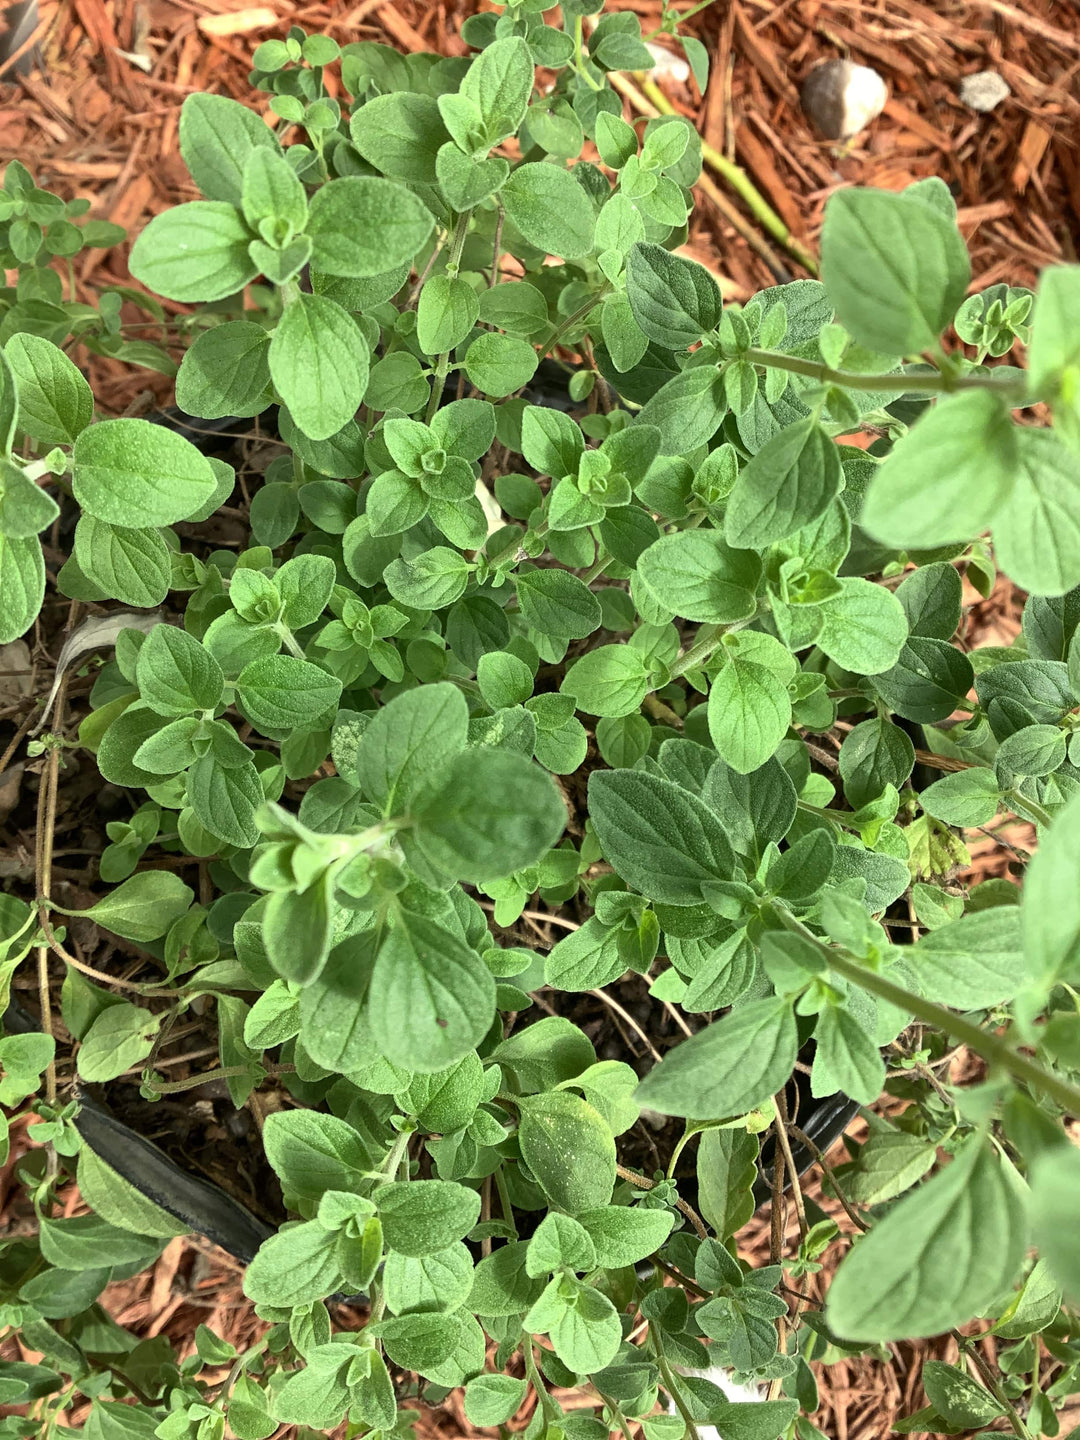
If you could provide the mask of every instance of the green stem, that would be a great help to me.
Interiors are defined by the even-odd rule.
[[[579,15],[575,18],[574,37],[575,50],[574,57],[574,67],[576,71],[594,91],[599,92],[603,90],[603,84],[598,82],[589,74],[584,61],[583,50],[583,17]]]
[[[753,183],[745,171],[706,142],[701,142],[702,159],[722,177],[727,184],[743,201],[764,230],[773,236],[812,275],[818,274],[818,266],[814,258],[793,236],[788,226]],[[661,114],[674,115],[679,113],[652,79],[641,78],[641,90],[647,99]],[[611,82],[634,102],[634,97],[628,90],[624,78],[620,75]]]
[[[999,1381],[977,1348],[976,1337],[965,1336],[954,1329],[951,1333],[956,1340],[962,1352],[970,1358],[984,1383],[1006,1414],[1014,1434],[1021,1440],[1032,1440],[1031,1433],[1003,1389]]]
[[[614,561],[614,556],[609,555],[597,561],[590,567],[582,573],[581,578],[584,584],[589,585],[603,574]]]
[[[785,928],[814,944],[824,955],[830,968],[859,987],[907,1011],[923,1022],[949,1035],[982,1056],[989,1064],[999,1066],[1018,1080],[1048,1094],[1069,1114],[1080,1117],[1080,1089],[1017,1052],[1004,1039],[987,1031],[951,1011],[905,989],[864,965],[851,953],[828,944],[787,911],[777,906],[775,912]]]
[[[563,336],[592,311],[610,291],[610,285],[605,285],[597,294],[588,300],[563,321],[559,325],[539,353],[538,359],[543,360],[558,344]]]
[[[1053,823],[1053,818],[1045,808],[1036,802],[1029,799],[1016,789],[1011,789],[1005,792],[1004,798],[1010,802],[1010,807],[1024,818],[1030,818],[1040,825],[1047,826]],[[1017,806],[1021,807],[1018,811]]]
[[[669,679],[674,680],[703,663],[719,648],[729,627],[714,625],[703,625],[699,630],[695,643],[673,662],[669,672]]]
[[[199,1074],[182,1081],[153,1083],[147,1082],[147,1088],[152,1089],[155,1095],[176,1094],[205,1084],[252,1074],[250,1066],[230,1066]],[[292,1064],[266,1065],[263,1079],[295,1072],[296,1067]]]
[[[280,621],[274,627],[291,655],[301,660],[306,659],[303,649],[296,640],[291,630]]]
[[[599,1388],[594,1387],[603,1403],[615,1420],[621,1433],[625,1440],[634,1440],[626,1417],[617,1402],[603,1393]]]
[[[471,211],[463,211],[457,218],[453,234],[450,253],[446,266],[446,275],[452,279],[457,277],[460,267],[461,258],[470,223]],[[425,416],[425,423],[430,423],[441,402],[444,384],[449,368],[450,352],[446,351],[438,356],[433,376],[432,389]]]
[[[536,1365],[533,1349],[533,1336],[528,1332],[523,1332],[522,1345],[527,1379],[534,1389],[544,1414],[546,1431],[548,1423],[559,1416],[559,1409],[548,1392]]]
[[[824,384],[831,384],[862,391],[895,392],[898,388],[904,392],[948,393],[966,390],[990,390],[1021,403],[1027,394],[1026,382],[1013,379],[999,381],[991,375],[957,376],[941,372],[871,375],[835,370],[823,363],[774,351],[751,347],[740,357],[750,363],[778,369],[810,378]]]
[[[390,1183],[394,1181],[407,1151],[408,1145],[414,1131],[401,1131],[397,1136],[389,1152],[381,1171],[383,1178],[379,1181],[379,1186]]]
[[[687,1404],[665,1354],[659,1326],[650,1325],[650,1333],[664,1385],[670,1395],[686,1425],[685,1440],[699,1440],[696,1422]]]

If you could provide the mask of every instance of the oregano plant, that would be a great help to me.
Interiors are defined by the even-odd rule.
[[[465,21],[466,55],[449,59],[292,31],[257,48],[251,81],[270,109],[194,93],[181,111],[179,146],[201,198],[153,218],[130,252],[135,288],[103,292],[97,310],[65,298],[64,257],[116,239],[8,165],[0,205],[4,267],[20,271],[0,322],[0,641],[30,633],[49,589],[90,629],[75,658],[93,685],[58,699],[31,742],[41,796],[35,885],[0,895],[3,1105],[33,1123],[19,1168],[38,1226],[0,1243],[0,1324],[40,1361],[0,1360],[1,1437],[56,1436],[76,1414],[87,1440],[264,1440],[280,1431],[404,1437],[424,1402],[460,1389],[471,1425],[503,1428],[528,1405],[527,1440],[693,1440],[702,1424],[733,1440],[816,1436],[817,1367],[908,1339],[953,1334],[961,1363],[924,1366],[925,1404],[901,1430],[1056,1435],[1058,1408],[1080,1388],[1080,1158],[1070,1129],[1080,1117],[1080,267],[1059,265],[1028,289],[975,285],[947,185],[838,190],[825,207],[820,273],[726,306],[710,271],[681,255],[701,140],[683,117],[628,118],[610,74],[652,67],[637,17],[600,1],[518,2]],[[108,1111],[110,1089],[134,1076],[151,1102],[216,1080],[259,1117],[261,1150],[282,1191],[277,1229],[173,1163]],[[170,1238],[191,1231],[232,1244],[264,1333],[245,1351],[202,1326],[186,1359],[109,1318],[107,1285],[152,1265]],[[120,313],[130,301],[183,343],[175,390],[188,433],[138,417],[101,418],[68,341],[168,371],[170,354]],[[61,903],[50,828],[74,751],[126,799],[102,837],[90,907]],[[1028,596],[1011,645],[969,648],[963,582],[987,596],[999,567]],[[189,437],[221,420],[269,435],[274,455],[255,487]],[[1000,838],[1020,876],[963,886],[969,830]],[[164,1044],[197,1029],[220,1064],[171,1079]],[[582,1006],[598,996],[646,1045],[604,1045]],[[776,1213],[769,1264],[753,1263],[739,1237],[762,1202]],[[815,1113],[865,1121],[830,1160]],[[113,937],[106,969],[87,963],[74,921]],[[681,38],[700,85],[708,78],[703,46]],[[223,542],[212,520],[224,506],[244,537]],[[57,1203],[74,1178],[88,1214]],[[734,1399],[715,1366],[759,1395]],[[190,309],[169,322],[154,296]]]

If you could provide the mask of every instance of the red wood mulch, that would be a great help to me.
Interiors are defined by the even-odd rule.
[[[799,245],[814,255],[824,201],[836,187],[853,183],[898,188],[917,178],[937,174],[952,185],[972,252],[976,289],[1000,280],[1029,285],[1046,263],[1075,260],[1080,223],[1080,97],[1080,4],[1067,0],[718,0],[690,23],[709,49],[713,67],[706,93],[670,72],[659,80],[668,102],[693,119],[710,146],[742,167]],[[196,196],[178,151],[179,106],[189,92],[214,90],[266,108],[246,83],[254,45],[294,24],[347,41],[380,40],[405,49],[461,53],[459,22],[487,0],[330,0],[317,4],[202,4],[195,0],[41,0],[38,24],[24,45],[0,65],[0,164],[17,157],[51,190],[92,200],[92,215],[124,225],[133,236],[159,210]],[[242,1297],[237,1267],[219,1252],[182,1240],[170,1244],[153,1270],[111,1289],[109,1306],[120,1321],[149,1336],[164,1332],[186,1354],[199,1321],[243,1346],[262,1329]],[[834,1440],[881,1440],[899,1417],[922,1404],[919,1370],[928,1354],[956,1359],[951,1342],[897,1346],[892,1370],[864,1360],[841,1362],[822,1375],[822,1408],[815,1420]],[[728,298],[742,299],[772,281],[778,262],[795,275],[806,273],[776,239],[767,239],[714,171],[699,195],[688,250],[719,273]],[[815,134],[798,103],[798,86],[815,63],[840,55],[875,67],[891,92],[884,114],[842,151]],[[89,356],[98,402],[104,411],[136,413],[171,396],[167,378]],[[1008,643],[1018,624],[1019,602],[1003,584],[971,614],[979,643]],[[957,97],[961,77],[990,68],[1005,78],[1012,94],[989,114],[976,114]],[[127,281],[123,248],[79,256],[77,276],[83,291]],[[425,1440],[470,1433],[457,1400],[420,1421]],[[17,1228],[29,1221],[10,1184],[21,1142],[0,1177],[3,1224]],[[988,841],[972,854],[978,878],[1003,873],[1002,852]],[[635,10],[650,31],[660,14],[656,0],[608,0],[612,8]],[[747,1254],[768,1256],[768,1229],[758,1220],[744,1236]],[[30,73],[18,73],[21,52],[36,57]]]

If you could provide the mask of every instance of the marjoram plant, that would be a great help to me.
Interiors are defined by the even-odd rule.
[[[252,84],[269,95],[270,118],[218,94],[187,98],[178,137],[199,198],[153,218],[131,250],[131,275],[182,314],[131,288],[80,306],[54,259],[119,237],[87,225],[13,161],[0,194],[0,247],[19,284],[0,295],[0,641],[33,627],[46,590],[119,618],[89,668],[93,682],[35,743],[44,802],[36,894],[0,896],[3,1002],[24,960],[40,990],[40,1027],[0,1039],[0,1101],[34,1123],[20,1168],[39,1226],[2,1242],[0,1321],[37,1360],[0,1361],[1,1437],[57,1437],[78,1409],[84,1440],[266,1440],[280,1430],[390,1438],[458,1386],[471,1424],[504,1429],[533,1396],[526,1440],[693,1440],[701,1423],[731,1440],[816,1436],[814,1361],[867,1353],[890,1364],[889,1342],[956,1332],[962,1363],[925,1365],[927,1404],[903,1429],[1057,1435],[1056,1408],[1080,1388],[1080,1153],[1069,1130],[1080,1104],[1080,267],[1050,268],[1034,293],[998,285],[968,298],[970,263],[947,186],[838,190],[825,208],[820,280],[797,280],[727,306],[711,273],[680,255],[702,145],[679,115],[630,124],[609,75],[652,66],[636,16],[593,0],[521,0],[466,21],[461,59],[292,33],[258,47]],[[243,1286],[267,1330],[245,1351],[202,1326],[188,1358],[112,1320],[98,1297],[197,1223],[121,1175],[78,1130],[83,1095],[135,1071],[148,1099],[222,1079],[238,1108],[260,1087],[275,1098],[261,1136],[290,1217],[250,1259]],[[250,540],[219,548],[202,527],[234,493],[234,468],[144,418],[100,419],[68,341],[170,371],[169,348],[144,333],[184,339],[176,399],[187,415],[238,424],[276,407],[277,454],[249,500]],[[49,819],[73,749],[130,796],[128,819],[109,822],[96,905],[75,913],[51,895]],[[623,986],[688,1033],[652,1063],[600,1057],[579,1024],[581,995]],[[851,1096],[867,1126],[820,1175],[834,1221],[798,1185],[794,1075],[805,1098]],[[986,596],[999,566],[1027,595],[1021,635],[1008,647],[965,647],[962,579]],[[774,1208],[790,1186],[799,1233],[757,1268],[738,1255],[763,1142]],[[1026,878],[961,887],[966,830],[1033,824],[1035,855],[1011,850]],[[177,1021],[215,1025],[221,1068],[169,1081],[154,1061]],[[87,915],[138,962],[125,981],[88,971],[64,925]],[[761,1402],[738,1402],[699,1371],[715,1365],[762,1389]],[[563,936],[545,952],[518,920],[541,903]],[[657,1168],[621,1162],[645,1114]],[[805,1292],[835,1243],[844,1253],[823,1302]],[[91,1213],[62,1219],[55,1199],[74,1174]],[[994,1367],[971,1339],[973,1319],[998,1344]],[[973,1082],[949,1083],[957,1046]],[[367,1323],[338,1326],[346,1296]],[[704,47],[683,41],[701,85]]]

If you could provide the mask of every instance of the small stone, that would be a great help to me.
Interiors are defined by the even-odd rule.
[[[884,79],[874,70],[843,59],[833,59],[816,66],[802,83],[801,98],[803,108],[822,135],[831,140],[848,140],[868,126],[884,109],[888,93]]]
[[[959,89],[959,96],[962,102],[970,108],[981,113],[986,113],[991,111],[1011,94],[1010,86],[998,72],[986,70],[969,75],[962,79]]]

